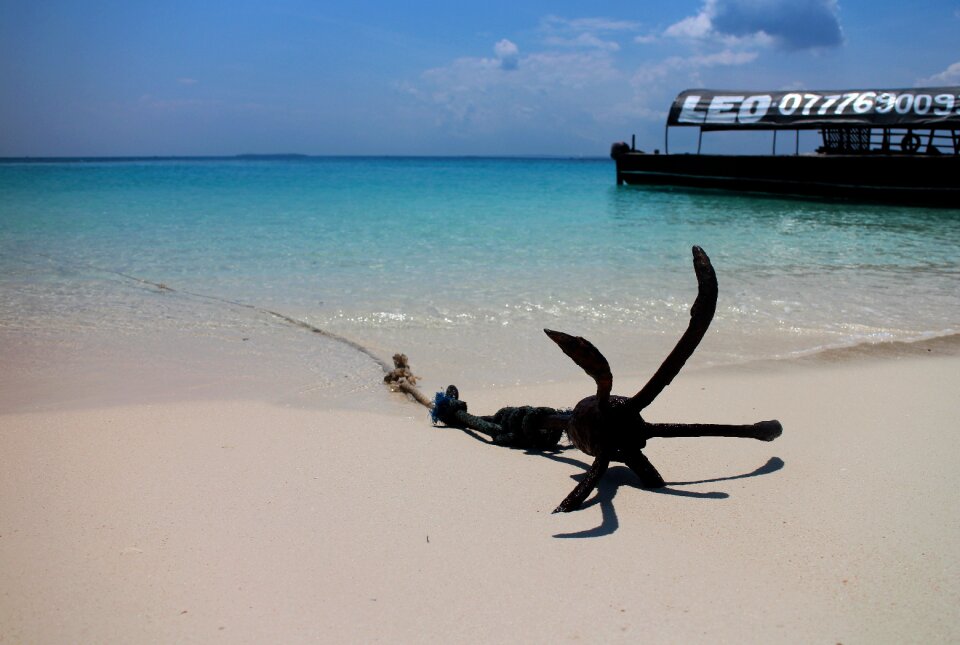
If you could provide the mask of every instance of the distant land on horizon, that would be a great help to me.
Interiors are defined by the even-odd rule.
[[[512,159],[577,160],[606,160],[610,158],[606,155],[587,156],[583,155],[551,155],[547,154],[511,155],[401,155],[397,154],[379,155],[314,155],[299,153],[244,153],[233,155],[144,155],[110,156],[37,156],[0,157],[0,163],[46,163],[69,162],[114,162],[137,161],[165,161],[188,160],[196,161],[213,160],[275,161],[321,159],[344,159],[348,158],[365,159]]]

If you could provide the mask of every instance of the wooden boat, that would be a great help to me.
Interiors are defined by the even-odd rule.
[[[664,154],[637,151],[634,144],[616,143],[611,148],[618,184],[659,185],[770,193],[785,195],[960,208],[960,87],[916,88],[912,89],[769,92],[686,90],[672,104],[666,124]],[[700,154],[704,133],[728,130],[773,132],[773,149],[770,155]],[[669,135],[671,127],[699,127],[697,154],[669,154]],[[813,153],[799,153],[799,135],[801,130],[819,130],[823,144]],[[795,132],[796,144],[792,154],[776,154],[777,134],[785,130]]]

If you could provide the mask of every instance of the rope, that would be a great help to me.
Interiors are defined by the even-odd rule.
[[[449,427],[470,429],[489,436],[494,444],[516,448],[546,450],[556,448],[564,431],[569,412],[548,407],[523,406],[502,408],[493,415],[477,416],[469,413],[467,403],[459,399],[459,392],[455,385],[449,385],[445,392],[437,392],[432,401],[415,386],[418,379],[412,372],[406,354],[394,354],[393,359],[395,367],[384,377],[384,381],[394,391],[403,391],[429,410],[434,425],[441,423]]]
[[[362,345],[347,338],[315,326],[309,323],[266,308],[218,296],[194,292],[183,289],[175,289],[163,283],[153,281],[128,274],[117,270],[100,267],[89,263],[61,259],[39,252],[35,254],[58,263],[83,267],[94,271],[116,275],[127,280],[154,287],[163,292],[178,293],[192,297],[209,300],[248,309],[277,318],[292,325],[297,326],[345,345],[365,355],[378,364],[386,374],[392,370],[387,362]]]
[[[399,353],[393,356],[394,365],[394,369],[387,372],[383,380],[393,391],[402,391],[412,397],[418,402],[429,409],[433,409],[433,401],[423,394],[416,386],[417,378],[410,369],[407,356]]]
[[[153,287],[162,292],[176,293],[249,309],[273,317],[345,345],[367,356],[379,365],[385,373],[384,382],[394,391],[402,391],[430,410],[434,424],[441,423],[447,426],[474,430],[491,437],[494,444],[517,448],[546,450],[557,447],[570,412],[553,408],[528,406],[500,408],[494,415],[479,417],[468,413],[466,402],[459,400],[459,392],[454,385],[449,386],[445,393],[439,391],[432,400],[416,387],[417,378],[410,369],[407,356],[399,353],[393,356],[393,368],[370,350],[356,342],[303,321],[266,308],[222,297],[173,288],[163,283],[153,281],[112,269],[100,267],[89,263],[66,260],[41,253],[35,254],[61,264],[68,264],[118,276],[126,280]]]
[[[570,412],[547,407],[522,406],[518,407],[504,407],[491,416],[474,416],[467,411],[467,403],[459,399],[459,393],[456,387],[452,385],[444,392],[437,392],[431,414],[434,424],[439,422],[451,427],[466,428],[477,431],[490,436],[494,444],[516,448],[544,450],[555,448],[559,442],[563,432],[563,425],[556,423],[558,417],[565,418]]]

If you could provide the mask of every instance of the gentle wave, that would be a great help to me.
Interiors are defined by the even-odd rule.
[[[942,332],[932,332],[905,339],[898,339],[859,341],[842,344],[814,347],[772,357],[752,360],[726,366],[717,365],[714,367],[739,367],[763,365],[809,364],[813,365],[834,364],[867,360],[883,360],[928,357],[960,356],[960,332],[949,330]]]

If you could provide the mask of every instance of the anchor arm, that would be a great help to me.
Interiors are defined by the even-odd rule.
[[[692,250],[694,268],[698,282],[698,295],[691,309],[691,318],[687,329],[671,352],[648,382],[631,400],[630,406],[639,412],[649,405],[676,376],[697,347],[705,334],[715,313],[718,291],[716,275],[709,258],[701,247],[694,246]]]
[[[564,512],[570,512],[578,509],[583,502],[596,487],[600,479],[607,469],[610,462],[609,456],[601,454],[595,460],[584,477],[567,497],[554,509],[553,513]]]
[[[577,337],[561,332],[545,329],[544,331],[561,349],[567,355],[590,376],[597,382],[597,401],[601,412],[607,408],[612,387],[612,374],[607,360],[597,348],[589,341],[581,337]]]
[[[662,477],[657,470],[645,455],[639,449],[626,456],[624,463],[639,477],[644,488],[654,489],[664,487],[665,483]]]
[[[783,428],[779,421],[771,420],[753,424],[737,425],[711,424],[697,424],[647,423],[644,429],[646,437],[674,438],[683,437],[727,437],[757,439],[763,441],[772,441],[781,435]]]

